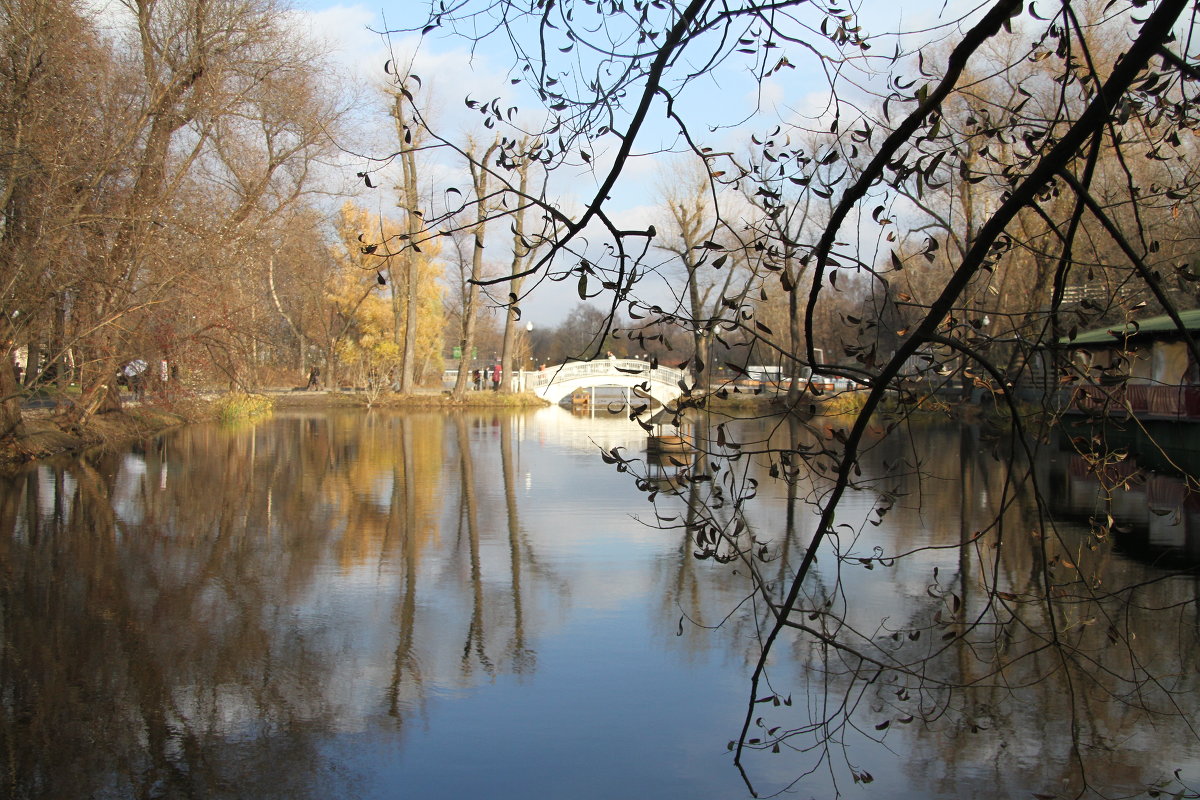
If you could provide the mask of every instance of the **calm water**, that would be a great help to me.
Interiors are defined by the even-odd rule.
[[[751,454],[704,482],[673,481],[679,465],[634,466],[661,491],[652,504],[632,476],[599,459],[599,445],[643,459],[644,434],[621,417],[585,418],[554,407],[534,413],[287,413],[253,427],[195,426],[120,452],[41,466],[0,482],[0,760],[4,797],[405,798],[739,798],[751,795],[725,747],[743,724],[762,610],[729,546],[688,535],[738,521],[736,541],[767,545],[764,578],[785,580],[816,526],[809,503],[827,488],[818,475],[785,487]],[[1172,571],[1200,563],[1200,507],[1178,481],[1114,465],[1101,478],[1129,486],[1107,506],[1097,503],[1100,481],[1076,455],[1045,453],[1038,486],[1061,522],[1053,532],[1038,528],[1033,485],[1007,485],[1005,471],[975,430],[934,427],[874,448],[864,462],[863,485],[839,515],[839,534],[808,584],[799,619],[852,647],[834,649],[793,631],[775,651],[768,677],[780,703],[757,703],[758,736],[790,734],[776,755],[767,748],[747,754],[746,774],[761,795],[789,788],[799,797],[1003,798],[1095,789],[1117,795],[1173,773],[1200,783],[1200,746],[1187,725],[1200,716],[1197,581]],[[759,439],[811,446],[823,433],[759,421],[728,428],[748,452]],[[1071,604],[1052,615],[1024,599],[1049,584]],[[928,657],[920,678],[862,660],[855,649],[906,664]],[[1088,529],[1107,510],[1118,528],[1097,543]],[[714,491],[709,521],[687,495]],[[1088,602],[1096,585],[1123,588],[1111,601]],[[758,480],[758,497],[738,510],[732,498]],[[1050,623],[1070,648],[1048,646],[1041,633]],[[986,583],[1014,600],[1005,607],[979,590]],[[947,636],[968,621],[980,623],[970,636]],[[986,631],[1004,613],[1011,624],[995,636]]]

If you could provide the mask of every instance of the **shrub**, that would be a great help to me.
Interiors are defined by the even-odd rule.
[[[256,418],[269,415],[273,409],[274,401],[270,398],[262,395],[237,392],[233,392],[216,400],[213,405],[214,416],[221,422],[230,422]]]

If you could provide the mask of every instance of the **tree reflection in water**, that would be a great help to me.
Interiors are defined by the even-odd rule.
[[[977,427],[929,428],[908,444],[885,438],[863,459],[857,494],[842,503],[836,531],[806,582],[787,637],[789,653],[770,668],[752,710],[747,781],[771,772],[772,758],[791,752],[799,786],[815,772],[825,772],[835,787],[872,783],[877,768],[863,759],[876,742],[902,753],[907,779],[940,796],[1121,795],[1159,783],[1195,796],[1171,775],[1177,767],[1194,787],[1200,660],[1196,568],[1200,541],[1191,509],[1197,504],[1180,479],[1144,475],[1128,460],[1101,470],[1069,453],[1049,453],[1037,473],[1045,484],[1035,488],[1026,466],[1009,470],[980,439]],[[740,606],[754,606],[757,631],[698,591],[683,591],[696,567],[681,559],[675,588],[700,626],[720,621],[745,643],[744,661],[753,667],[772,617],[763,604],[780,603],[816,521],[795,507],[818,498],[831,483],[819,474],[805,474],[774,496],[753,497],[789,467],[787,452],[820,452],[820,433],[790,420],[779,419],[728,427],[718,436],[716,422],[701,426],[700,440],[721,458],[694,457],[694,470],[703,477],[683,490],[686,513],[662,519],[697,557],[731,562],[754,577]],[[1128,557],[1144,550],[1134,541],[1165,516],[1173,518],[1172,548],[1156,550],[1151,564]],[[1112,505],[1142,487],[1164,505],[1124,516]],[[782,463],[757,463],[750,453],[767,448],[786,455]],[[1115,538],[1097,535],[1111,513],[1118,523]],[[1037,504],[1046,502],[1056,523],[1042,526]],[[1171,747],[1143,749],[1151,730]],[[739,442],[736,450],[714,446],[720,439]]]
[[[470,527],[470,569],[456,581],[474,607],[466,633],[469,650],[491,673],[530,666],[520,609],[519,520],[512,509],[511,593],[503,575],[483,575],[475,513],[471,449],[459,424],[460,493],[443,484],[443,416],[353,415],[276,419],[268,427],[227,430],[199,427],[119,453],[102,453],[32,469],[0,483],[0,546],[6,573],[3,585],[4,797],[164,796],[329,797],[332,774],[319,742],[346,722],[359,676],[378,656],[344,639],[336,620],[346,583],[321,574],[384,572],[394,579],[395,641],[385,693],[387,713],[400,725],[421,714],[431,667],[440,686],[450,678],[430,651],[429,621],[421,619],[422,560],[440,549],[439,519],[445,508],[461,504]],[[512,607],[516,644],[491,653],[483,616]],[[442,571],[439,593],[447,594],[454,569]],[[471,683],[470,665],[464,653],[462,680]]]
[[[729,760],[714,757],[738,727],[737,693],[756,660],[765,610],[738,553],[767,550],[755,568],[771,593],[786,585],[815,528],[807,506],[828,484],[788,463],[759,463],[751,450],[721,470],[706,456],[678,457],[652,506],[596,456],[598,444],[643,462],[641,431],[624,419],[579,421],[553,408],[535,415],[357,414],[285,416],[248,428],[196,427],[122,451],[51,463],[0,479],[0,700],[1,794],[7,797],[266,797],[393,796],[399,786],[428,790],[458,763],[483,763],[473,790],[497,796],[554,793],[567,781],[573,795],[736,796],[740,784]],[[1187,724],[1197,706],[1197,582],[1161,566],[1195,544],[1191,505],[1179,512],[1183,538],[1164,552],[1172,513],[1142,514],[1156,547],[1139,547],[1135,506],[1116,508],[1121,536],[1096,541],[1087,522],[1097,511],[1091,473],[1057,453],[1040,488],[1062,521],[1052,538],[1039,529],[1034,488],[1004,471],[972,428],[929,428],[915,449],[884,442],[863,460],[864,491],[842,509],[835,546],[806,583],[804,625],[772,663],[750,774],[779,788],[795,780],[809,794],[865,791],[865,780],[898,796],[990,798],[1098,787],[1132,790],[1198,758]],[[780,451],[814,445],[819,435],[793,418],[729,427],[741,443],[761,438]],[[443,736],[473,742],[468,756],[437,744],[443,720],[456,717],[446,698],[463,698],[493,737],[453,728]],[[1128,482],[1154,512],[1174,490],[1119,469],[1104,479]],[[908,478],[869,483],[906,459]],[[403,779],[381,777],[396,760],[404,764]],[[1060,603],[1036,602],[1049,584]]]

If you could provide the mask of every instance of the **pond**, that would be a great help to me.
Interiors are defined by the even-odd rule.
[[[790,790],[803,797],[995,798],[1137,792],[1156,780],[1200,782],[1200,747],[1191,726],[1200,708],[1197,505],[1181,481],[1114,463],[1098,471],[1075,453],[1039,452],[1037,481],[1014,481],[996,448],[974,428],[928,426],[877,444],[862,461],[862,489],[849,496],[799,600],[806,631],[784,630],[755,703],[749,685],[767,618],[747,566],[780,597],[816,528],[814,509],[829,487],[818,471],[786,484],[789,467],[752,454],[764,442],[804,449],[829,431],[776,419],[730,422],[726,446],[746,453],[720,470],[683,456],[645,464],[645,433],[623,416],[549,408],[535,412],[285,412],[252,427],[193,426],[119,451],[45,463],[0,480],[1,795],[14,798],[235,797],[739,798]],[[1071,603],[1053,611],[1023,601],[1064,569],[1079,577],[1053,590]],[[750,707],[754,719],[741,773],[729,752]],[[1059,520],[1051,533],[1037,523],[1039,501]],[[737,543],[753,542],[751,563],[733,557]],[[1124,486],[1108,504],[1096,500],[1114,482]],[[1096,583],[1122,589],[1095,602]]]

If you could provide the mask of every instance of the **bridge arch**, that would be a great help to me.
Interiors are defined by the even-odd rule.
[[[549,402],[556,404],[578,390],[603,387],[611,387],[635,390],[641,395],[647,395],[664,405],[678,398],[683,393],[680,384],[685,374],[680,370],[661,366],[653,367],[647,362],[635,359],[621,359],[610,358],[584,362],[574,362],[548,367],[527,377],[526,388]]]

